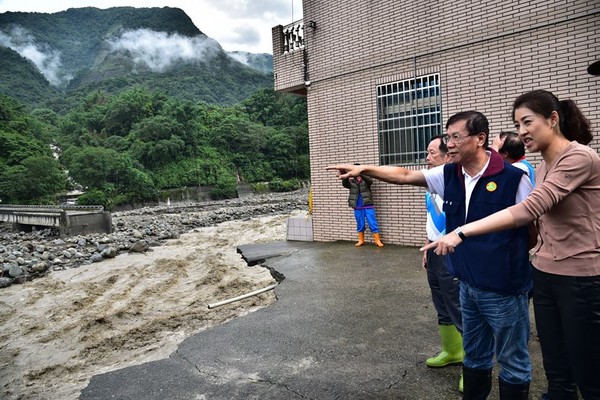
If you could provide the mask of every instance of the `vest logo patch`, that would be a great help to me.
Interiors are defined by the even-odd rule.
[[[494,192],[497,188],[497,184],[493,181],[486,184],[486,190],[490,192]]]

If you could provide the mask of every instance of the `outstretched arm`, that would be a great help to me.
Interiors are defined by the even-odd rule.
[[[418,170],[409,170],[403,167],[387,166],[362,165],[344,164],[339,164],[326,167],[327,170],[337,170],[336,176],[340,179],[344,179],[350,177],[355,177],[361,174],[367,175],[373,178],[386,182],[396,184],[406,184],[426,187],[427,185],[424,174]]]
[[[508,209],[504,209],[489,216],[464,225],[460,227],[466,239],[471,236],[476,236],[500,231],[517,227],[512,213]],[[420,251],[426,251],[435,247],[435,253],[439,255],[444,255],[454,252],[455,247],[462,243],[463,240],[454,231],[449,233],[437,240],[421,248]]]

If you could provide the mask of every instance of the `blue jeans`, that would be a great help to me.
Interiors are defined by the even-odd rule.
[[[460,286],[460,299],[463,322],[463,346],[466,354],[463,365],[469,368],[489,370],[493,368],[495,353],[500,369],[499,378],[506,383],[513,384],[529,383],[531,379],[531,365],[528,350],[528,341],[530,330],[528,299],[527,293],[516,295],[503,295],[474,288],[461,281]]]
[[[371,233],[378,233],[379,230],[376,218],[375,209],[373,208],[367,208],[363,209],[354,209],[354,213],[357,225],[357,232],[364,232],[366,228],[365,225],[365,219],[367,220]]]

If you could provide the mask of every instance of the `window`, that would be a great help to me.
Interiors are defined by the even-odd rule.
[[[378,86],[377,93],[378,127],[380,165],[386,165],[407,164],[411,163],[420,164],[425,162],[427,146],[431,137],[438,134],[442,134],[442,109],[440,79],[439,74],[433,74]]]

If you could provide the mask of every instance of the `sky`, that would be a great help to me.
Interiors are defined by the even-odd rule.
[[[173,7],[182,9],[192,20],[198,29],[208,36],[218,41],[225,51],[244,51],[252,53],[267,53],[272,54],[272,43],[271,30],[274,26],[287,24],[302,19],[302,0],[145,0],[0,0],[0,13],[11,11],[54,13],[70,8],[95,7],[103,9],[113,7],[125,6],[136,7]]]

